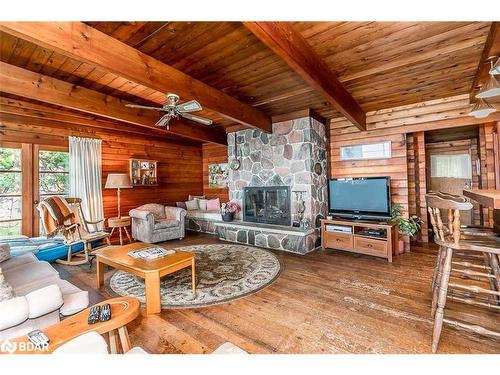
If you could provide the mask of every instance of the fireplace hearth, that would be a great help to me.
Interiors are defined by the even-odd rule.
[[[244,193],[243,216],[244,221],[251,222],[290,226],[291,224],[290,199],[290,187],[286,186],[267,186],[265,187],[244,187]]]

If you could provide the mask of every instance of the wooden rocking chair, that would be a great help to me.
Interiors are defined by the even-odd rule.
[[[85,218],[82,210],[80,198],[62,198],[66,201],[72,212],[72,220],[64,223],[61,232],[64,237],[64,244],[69,247],[66,260],[59,259],[55,262],[66,265],[81,265],[87,263],[91,266],[94,256],[91,254],[98,249],[111,244],[109,239],[110,235],[107,231],[101,230],[92,230],[90,226],[96,226],[104,222],[104,219],[96,221],[90,221]],[[83,251],[73,254],[72,249],[74,245],[83,244]],[[36,207],[40,212],[42,216],[46,214],[40,204]],[[92,249],[92,244],[99,241],[105,245],[100,245]],[[84,259],[73,260],[73,257],[83,258]],[[45,226],[45,219],[41,221]],[[50,232],[45,228],[46,232]]]

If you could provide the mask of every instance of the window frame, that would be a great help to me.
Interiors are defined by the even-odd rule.
[[[368,143],[363,143],[341,146],[339,148],[339,155],[340,161],[360,161],[375,160],[392,159],[392,141],[388,140],[379,141]],[[388,144],[388,155],[384,156],[368,157],[347,157],[343,155],[343,149],[346,149],[354,147],[359,147],[375,145],[380,145]]]
[[[22,234],[24,230],[24,217],[26,209],[24,191],[25,193],[24,179],[25,181],[24,173],[24,169],[23,151],[23,147],[22,143],[12,142],[0,142],[0,147],[3,148],[18,149],[20,152],[20,170],[8,171],[1,171],[0,173],[19,173],[21,181],[20,185],[21,189],[21,194],[9,195],[4,195],[6,196],[19,197],[21,206],[21,217],[18,219],[14,219],[4,220],[0,219],[0,222],[4,223],[13,222],[20,222],[20,234]]]

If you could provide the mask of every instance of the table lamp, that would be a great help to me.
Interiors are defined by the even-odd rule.
[[[117,189],[118,207],[118,217],[121,217],[120,204],[120,189],[125,188],[133,188],[130,178],[128,174],[120,173],[110,173],[107,177],[105,188],[113,188]]]

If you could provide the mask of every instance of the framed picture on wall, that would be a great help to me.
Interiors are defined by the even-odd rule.
[[[227,188],[228,168],[228,163],[219,163],[217,164],[210,164],[208,167],[208,188],[214,189],[221,188]]]

